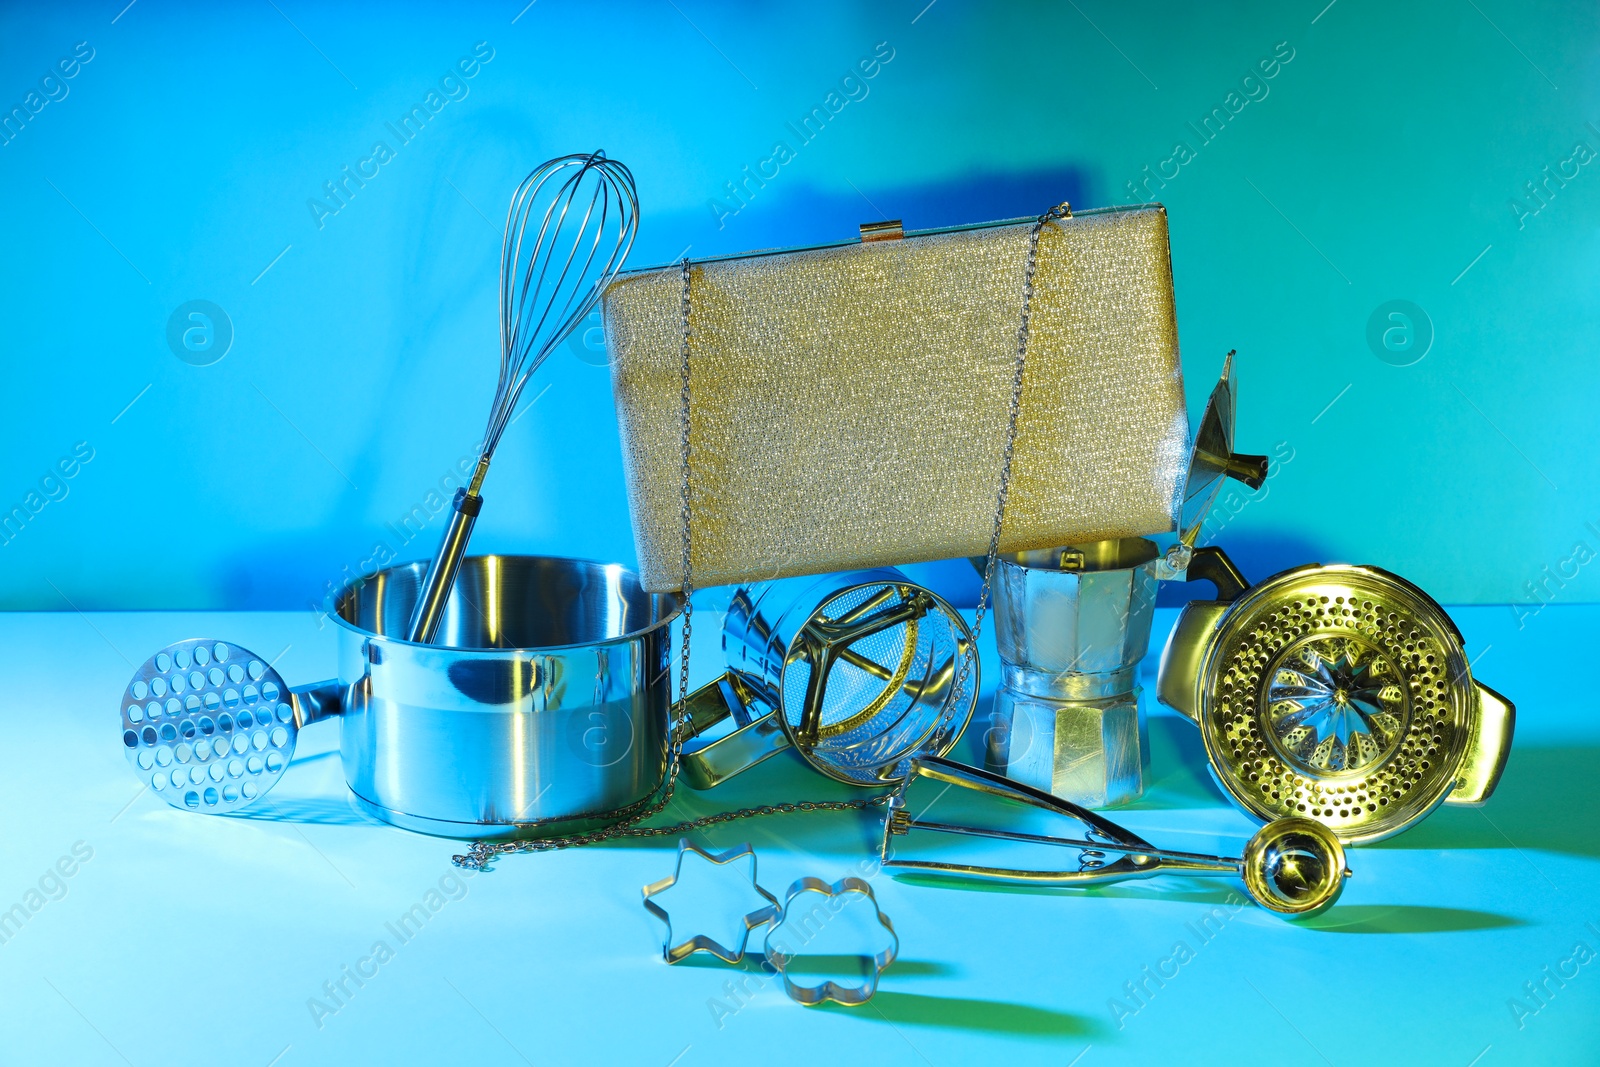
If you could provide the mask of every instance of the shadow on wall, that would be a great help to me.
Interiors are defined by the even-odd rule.
[[[785,188],[781,175],[765,188],[755,190],[734,213],[726,213],[736,202],[731,196],[710,202],[691,217],[679,212],[651,225],[657,233],[676,231],[689,238],[698,233],[707,234],[692,245],[691,258],[854,239],[862,222],[901,219],[907,229],[915,230],[1036,216],[1065,200],[1083,207],[1092,206],[1090,192],[1097,187],[1084,167],[1068,166],[1015,173],[978,171],[939,183],[895,186],[847,185],[841,190],[825,190],[799,181]]]
[[[721,229],[716,228],[716,214],[705,206],[669,215],[646,214],[639,247],[631,259],[632,266],[646,266],[656,257],[676,254],[691,238],[690,255],[695,257],[856,238],[860,222],[880,220],[883,212],[919,229],[1037,215],[1065,199],[1087,205],[1091,183],[1084,168],[1069,166],[1016,173],[976,172],[943,182],[906,186],[865,186],[828,192],[800,181],[773,180],[734,215],[723,215]],[[366,515],[360,490],[343,488],[334,514],[352,516],[346,523],[273,538],[232,555],[215,577],[227,604],[243,609],[298,609],[310,607],[352,577],[400,559],[430,556],[439,534],[431,527],[418,543],[399,543]],[[425,268],[409,267],[391,283],[398,289],[441,288],[455,300],[474,299],[467,277],[485,286],[484,300],[492,301],[492,277],[465,259],[458,260],[459,270],[417,274]],[[364,485],[381,481],[380,468],[389,460],[377,427],[352,464],[352,476]],[[425,212],[416,238],[445,223]],[[402,510],[409,501],[386,502],[380,513]],[[393,339],[402,354],[412,353],[405,338]],[[620,467],[612,493],[622,496]],[[404,397],[396,390],[386,400],[399,404]],[[472,240],[488,237],[469,230]]]

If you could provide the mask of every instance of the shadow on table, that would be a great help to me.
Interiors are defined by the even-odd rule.
[[[1155,713],[1147,717],[1151,759],[1147,774],[1147,789],[1138,800],[1122,806],[1116,810],[1144,810],[1226,805],[1229,801],[1210,777],[1207,758],[1199,729],[1192,723],[1174,714]],[[1145,700],[1153,699],[1147,686]]]
[[[284,823],[324,825],[354,825],[377,826],[382,824],[364,816],[354,805],[347,792],[337,797],[322,797],[280,798],[269,795],[247,808],[218,816],[223,818]]]
[[[879,990],[865,1005],[848,1007],[830,1002],[817,1006],[814,1010],[840,1014],[868,1022],[885,1021],[893,1025],[906,1025],[1041,1037],[1074,1038],[1095,1037],[1104,1033],[1101,1024],[1085,1016],[1038,1007],[999,1001]],[[759,959],[748,955],[739,965],[731,965],[707,955],[694,954],[676,966],[741,971],[773,979],[774,975]],[[936,961],[897,959],[886,973],[893,979],[945,976],[955,971],[950,965]],[[860,960],[856,957],[807,956],[808,965],[834,973],[844,973]]]
[[[881,1019],[891,1024],[1050,1038],[1083,1038],[1100,1036],[1105,1030],[1102,1024],[1086,1016],[1044,1008],[1001,1001],[897,992],[881,990],[862,1007],[850,1007],[829,1003],[816,1008],[871,1023]]]
[[[1299,926],[1320,931],[1351,934],[1405,934],[1462,932],[1523,926],[1527,924],[1521,919],[1476,910],[1442,907],[1398,905],[1339,905],[1322,915],[1298,921]]]
[[[1593,776],[1600,747],[1514,748],[1497,791],[1485,805],[1477,808],[1442,806],[1417,826],[1394,838],[1365,847],[1381,849],[1533,849],[1587,857],[1600,857],[1600,792],[1594,788]]]
[[[1159,885],[1130,884],[1071,886],[1003,882],[951,874],[929,874],[893,872],[894,881],[922,888],[1036,896],[1056,896],[1065,899],[1080,898],[1136,899],[1188,904],[1235,905],[1247,899],[1237,885],[1224,880],[1213,881],[1172,876],[1164,877]]]
[[[1000,883],[954,876],[896,874],[896,880],[921,887],[1045,896],[1052,895],[1159,901],[1167,903],[1238,907],[1249,900],[1237,885],[1171,876],[1158,885],[1127,884],[1073,888],[1069,887]],[[1321,916],[1293,921],[1295,926],[1320,931],[1357,934],[1444,933],[1507,928],[1527,925],[1523,919],[1489,912],[1445,907],[1401,905],[1362,905],[1340,904]]]
[[[761,956],[759,942],[753,939],[745,957],[739,964],[733,965],[708,954],[697,953],[682,960],[674,966],[720,970],[735,969],[750,973],[772,976],[776,971],[769,970]],[[946,976],[955,972],[948,964],[927,960],[896,959],[892,965],[893,974],[903,977],[931,977]],[[843,973],[862,959],[857,956],[840,956],[812,955],[804,958],[809,966],[826,969],[834,973]]]

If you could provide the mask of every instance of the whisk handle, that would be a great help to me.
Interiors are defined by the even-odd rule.
[[[407,640],[420,643],[432,643],[435,638],[483,501],[480,495],[470,494],[465,487],[457,489],[450,514],[439,548],[427,571],[408,627]]]

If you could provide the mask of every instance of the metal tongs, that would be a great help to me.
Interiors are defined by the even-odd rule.
[[[1349,874],[1340,842],[1324,824],[1305,818],[1284,818],[1268,823],[1247,842],[1241,857],[1233,858],[1155,848],[1135,834],[1085,808],[1004,777],[946,759],[929,757],[912,761],[908,784],[920,777],[1025,804],[1074,819],[1083,827],[1082,837],[1064,837],[934,821],[916,816],[907,808],[904,788],[890,799],[880,854],[883,868],[959,875],[991,880],[1053,885],[1093,885],[1164,874],[1227,875],[1241,878],[1249,895],[1264,908],[1284,916],[1303,917],[1322,912],[1336,901]],[[993,867],[939,861],[891,858],[891,840],[917,830],[1078,849],[1076,869],[1047,871]]]

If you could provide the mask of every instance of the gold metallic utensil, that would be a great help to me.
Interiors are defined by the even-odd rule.
[[[1229,875],[1240,877],[1253,901],[1276,914],[1299,918],[1319,913],[1337,901],[1349,872],[1340,841],[1324,824],[1305,818],[1283,818],[1267,824],[1248,841],[1241,857],[1231,858],[1156,848],[1124,828],[1080,806],[998,775],[940,758],[913,761],[913,776],[1028,805],[1079,821],[1082,837],[1035,834],[1013,830],[935,821],[911,813],[903,792],[893,797],[885,820],[880,857],[884,868],[1045,885],[1084,886],[1151,877],[1158,874]],[[1079,855],[1076,868],[1046,871],[894,857],[892,843],[916,830],[1075,849]]]
[[[1477,804],[1487,799],[1497,784],[1510,749],[1515,713],[1511,702],[1472,678],[1460,633],[1443,609],[1416,586],[1378,567],[1310,564],[1249,586],[1225,554],[1212,546],[1194,551],[1187,577],[1213,581],[1219,597],[1186,605],[1161,657],[1158,698],[1199,725],[1213,776],[1235,804],[1261,821],[1301,816],[1324,823],[1346,844],[1378,840],[1408,828],[1442,803]]]
[[[946,754],[959,739],[976,705],[979,681],[971,631],[962,615],[941,598],[890,567],[820,576],[805,576],[739,587],[722,624],[727,673],[688,696],[684,711],[697,741],[682,752],[684,778],[697,789],[711,788],[791,745],[815,770],[848,784],[878,788],[901,780],[913,756]],[[710,741],[697,736],[730,717],[737,728]],[[962,660],[971,659],[971,669],[963,675]]]

